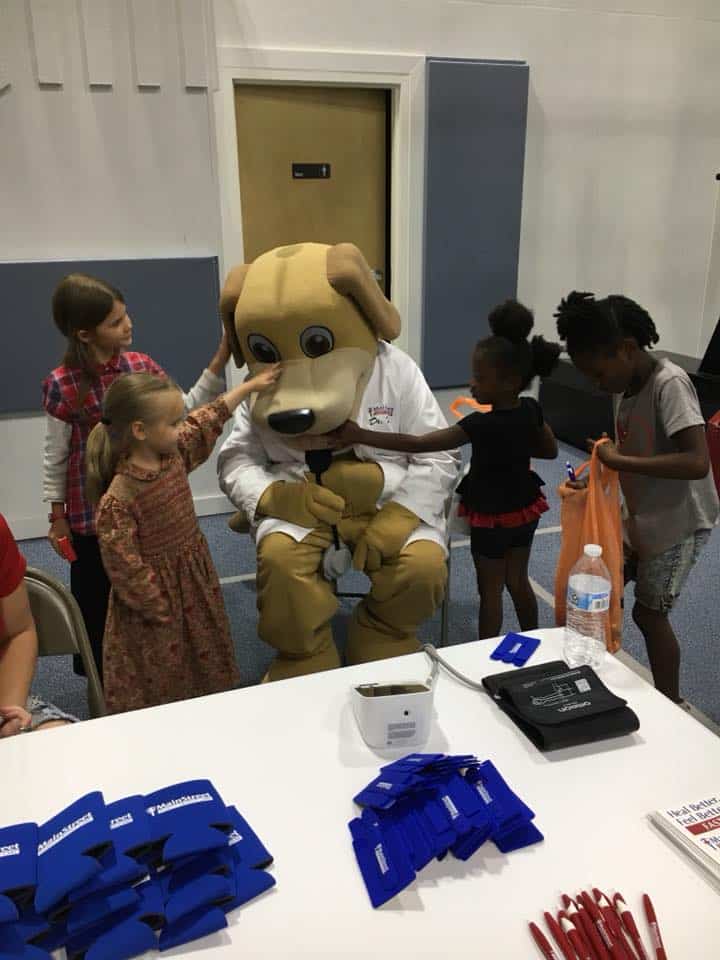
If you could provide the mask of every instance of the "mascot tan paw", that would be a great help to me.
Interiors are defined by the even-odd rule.
[[[250,531],[250,524],[244,511],[238,511],[232,515],[228,521],[228,526],[231,531],[240,534],[248,534]]]
[[[314,483],[278,481],[270,485],[259,500],[257,511],[260,515],[272,517],[312,529],[320,523],[331,525],[337,524],[341,517],[345,506],[344,500],[329,490]]]

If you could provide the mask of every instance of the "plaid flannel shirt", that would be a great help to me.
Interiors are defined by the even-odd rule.
[[[69,424],[71,428],[70,449],[67,466],[67,482],[66,507],[71,530],[77,534],[91,535],[95,534],[94,509],[87,499],[85,492],[85,454],[87,439],[91,430],[101,419],[103,398],[110,385],[121,375],[134,372],[146,372],[166,377],[164,370],[148,356],[138,352],[124,352],[114,356],[108,363],[99,368],[97,379],[92,382],[83,403],[82,408],[78,408],[82,377],[81,369],[61,366],[53,370],[43,382],[43,407],[49,415]]]

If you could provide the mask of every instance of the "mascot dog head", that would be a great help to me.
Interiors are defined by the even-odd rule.
[[[266,365],[282,361],[282,374],[274,389],[253,397],[252,415],[255,422],[285,435],[320,434],[336,428],[347,419],[355,416],[376,357],[378,339],[393,340],[400,334],[400,319],[396,309],[383,295],[360,251],[352,244],[327,245],[307,243],[277,248],[259,257],[251,264],[234,267],[228,275],[221,296],[220,309],[237,366],[247,364],[252,375]]]

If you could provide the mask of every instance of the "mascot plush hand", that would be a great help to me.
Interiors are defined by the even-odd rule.
[[[218,466],[221,486],[246,520],[257,546],[258,634],[279,652],[270,672],[270,680],[335,667],[340,663],[329,626],[338,603],[328,578],[327,556],[339,541],[353,551],[354,566],[370,576],[370,592],[353,610],[345,657],[352,663],[417,651],[416,628],[441,601],[446,579],[446,508],[456,481],[459,459],[456,453],[404,455],[361,446],[328,454],[321,470],[311,451],[324,445],[319,438],[351,418],[367,429],[421,434],[447,425],[417,365],[391,342],[400,332],[400,316],[380,289],[360,251],[350,243],[333,246],[311,243],[279,248],[230,271],[221,295],[221,311],[236,363],[254,374],[268,364],[282,362],[282,373],[274,389],[253,397],[237,409],[233,431],[221,450]]]

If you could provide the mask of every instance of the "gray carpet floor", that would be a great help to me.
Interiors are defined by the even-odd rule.
[[[715,722],[720,724],[720,617],[717,588],[719,563],[720,533],[716,530],[705,552],[694,569],[672,619],[683,650],[681,689],[687,700]],[[274,655],[271,649],[256,637],[255,558],[249,538],[229,532],[224,515],[200,520],[220,577],[244,685],[259,683]],[[531,555],[530,574],[539,597],[540,626],[554,626],[554,612],[551,605],[556,564],[560,543],[558,498],[554,490],[564,478],[564,465],[567,458],[577,465],[584,457],[578,450],[562,447],[558,461],[538,463],[535,468],[546,481],[551,510],[543,518]],[[477,598],[473,567],[466,539],[454,539],[450,579],[449,644],[465,643],[476,639]],[[72,674],[70,658],[54,657],[40,661],[34,685],[35,692],[80,717],[87,717],[85,682]],[[23,542],[20,547],[31,565],[44,569],[68,584],[68,565],[53,553],[44,539]],[[624,649],[640,664],[648,665],[643,640],[629,615],[634,600],[630,586],[625,601]],[[336,618],[334,635],[342,652],[345,626],[354,601],[343,600]],[[422,627],[421,636],[438,642],[441,623],[438,615]],[[355,574],[343,579],[340,590],[364,589],[365,578]],[[506,597],[504,627],[505,631],[519,628],[513,610]]]

